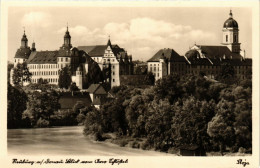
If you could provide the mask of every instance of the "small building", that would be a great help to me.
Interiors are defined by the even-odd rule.
[[[107,92],[101,84],[91,84],[89,88],[86,90],[88,91],[93,105],[97,108],[101,107],[99,106],[105,103],[107,98],[108,93]]]
[[[91,101],[90,97],[88,93],[78,92],[74,92],[73,94],[70,92],[64,92],[62,93],[61,93],[59,101],[60,107],[60,111],[67,111],[72,110],[74,106],[78,103],[80,103],[85,106],[91,106]]]

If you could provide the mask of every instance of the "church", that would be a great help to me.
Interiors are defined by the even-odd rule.
[[[30,83],[37,83],[41,78],[46,81],[50,84],[58,85],[59,75],[59,71],[66,66],[70,67],[71,71],[71,75],[72,82],[75,82],[79,89],[86,89],[88,88],[83,88],[84,84],[85,78],[89,71],[89,65],[96,61],[101,71],[105,72],[106,77],[103,82],[110,82],[111,87],[120,85],[120,75],[129,75],[133,74],[133,69],[132,56],[127,54],[127,51],[117,45],[112,45],[109,37],[107,45],[86,46],[81,46],[77,48],[72,46],[71,42],[71,38],[67,25],[67,29],[64,36],[63,44],[58,50],[52,51],[37,51],[35,46],[35,42],[32,43],[32,49],[28,45],[28,40],[25,31],[22,37],[21,42],[21,46],[17,51],[14,58],[14,66],[15,68],[19,62],[21,64],[25,62],[29,70],[32,74],[31,81],[27,81],[22,84],[26,85]],[[12,85],[13,83],[12,76],[13,72],[12,68],[10,81]]]
[[[222,65],[228,64],[234,67],[235,72],[236,76],[240,77],[243,79],[245,79],[248,72],[252,70],[252,59],[246,58],[246,54],[245,50],[240,50],[239,34],[239,30],[237,21],[233,17],[232,11],[230,11],[228,19],[224,22],[222,30],[222,41],[221,45],[212,46],[195,44],[194,46],[190,47],[189,51],[186,52],[184,56],[180,56],[177,52],[172,49],[163,49],[159,50],[156,54],[147,61],[148,67],[148,71],[153,73],[156,80],[157,80],[169,74],[174,73],[181,74],[179,75],[192,74],[199,75],[201,72],[209,78],[214,79],[220,73]]]

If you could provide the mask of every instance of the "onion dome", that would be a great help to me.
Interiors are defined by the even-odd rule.
[[[238,23],[237,23],[235,19],[234,21],[232,14],[232,10],[230,10],[229,18],[224,22],[223,28],[238,28]]]
[[[27,42],[28,41],[27,37],[25,33],[25,31],[24,29],[24,33],[22,37],[21,41],[26,41]]]
[[[190,50],[185,53],[185,56],[189,59],[197,59],[201,58],[200,55],[200,54],[197,50],[193,49]]]

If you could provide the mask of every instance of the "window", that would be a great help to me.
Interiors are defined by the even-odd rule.
[[[156,71],[156,67],[154,67],[154,71]]]
[[[61,62],[63,62],[63,58],[61,58]]]
[[[113,79],[113,82],[115,82],[115,79]]]
[[[150,67],[150,71],[152,71],[152,67]]]
[[[115,72],[113,72],[113,75],[115,75]]]
[[[66,58],[66,63],[68,60],[68,58]]]
[[[237,35],[234,35],[234,42],[237,42]]]
[[[114,64],[113,67],[112,65],[113,69],[115,68]]]
[[[228,35],[226,35],[226,42],[228,42]]]

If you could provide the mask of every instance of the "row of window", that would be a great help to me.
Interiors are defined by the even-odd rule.
[[[32,72],[31,71],[32,75],[37,75],[35,76],[40,75],[58,75],[58,71],[41,71],[39,72]]]
[[[65,58],[58,58],[57,57],[58,61],[63,62],[64,61],[65,62],[69,62],[71,60],[67,57]]]
[[[42,80],[45,80],[49,83],[57,83],[58,81],[58,79],[56,78],[49,78],[45,79]],[[39,82],[39,79],[32,79],[32,82],[35,83]]]
[[[29,69],[49,69],[58,68],[58,64],[29,64]]]

